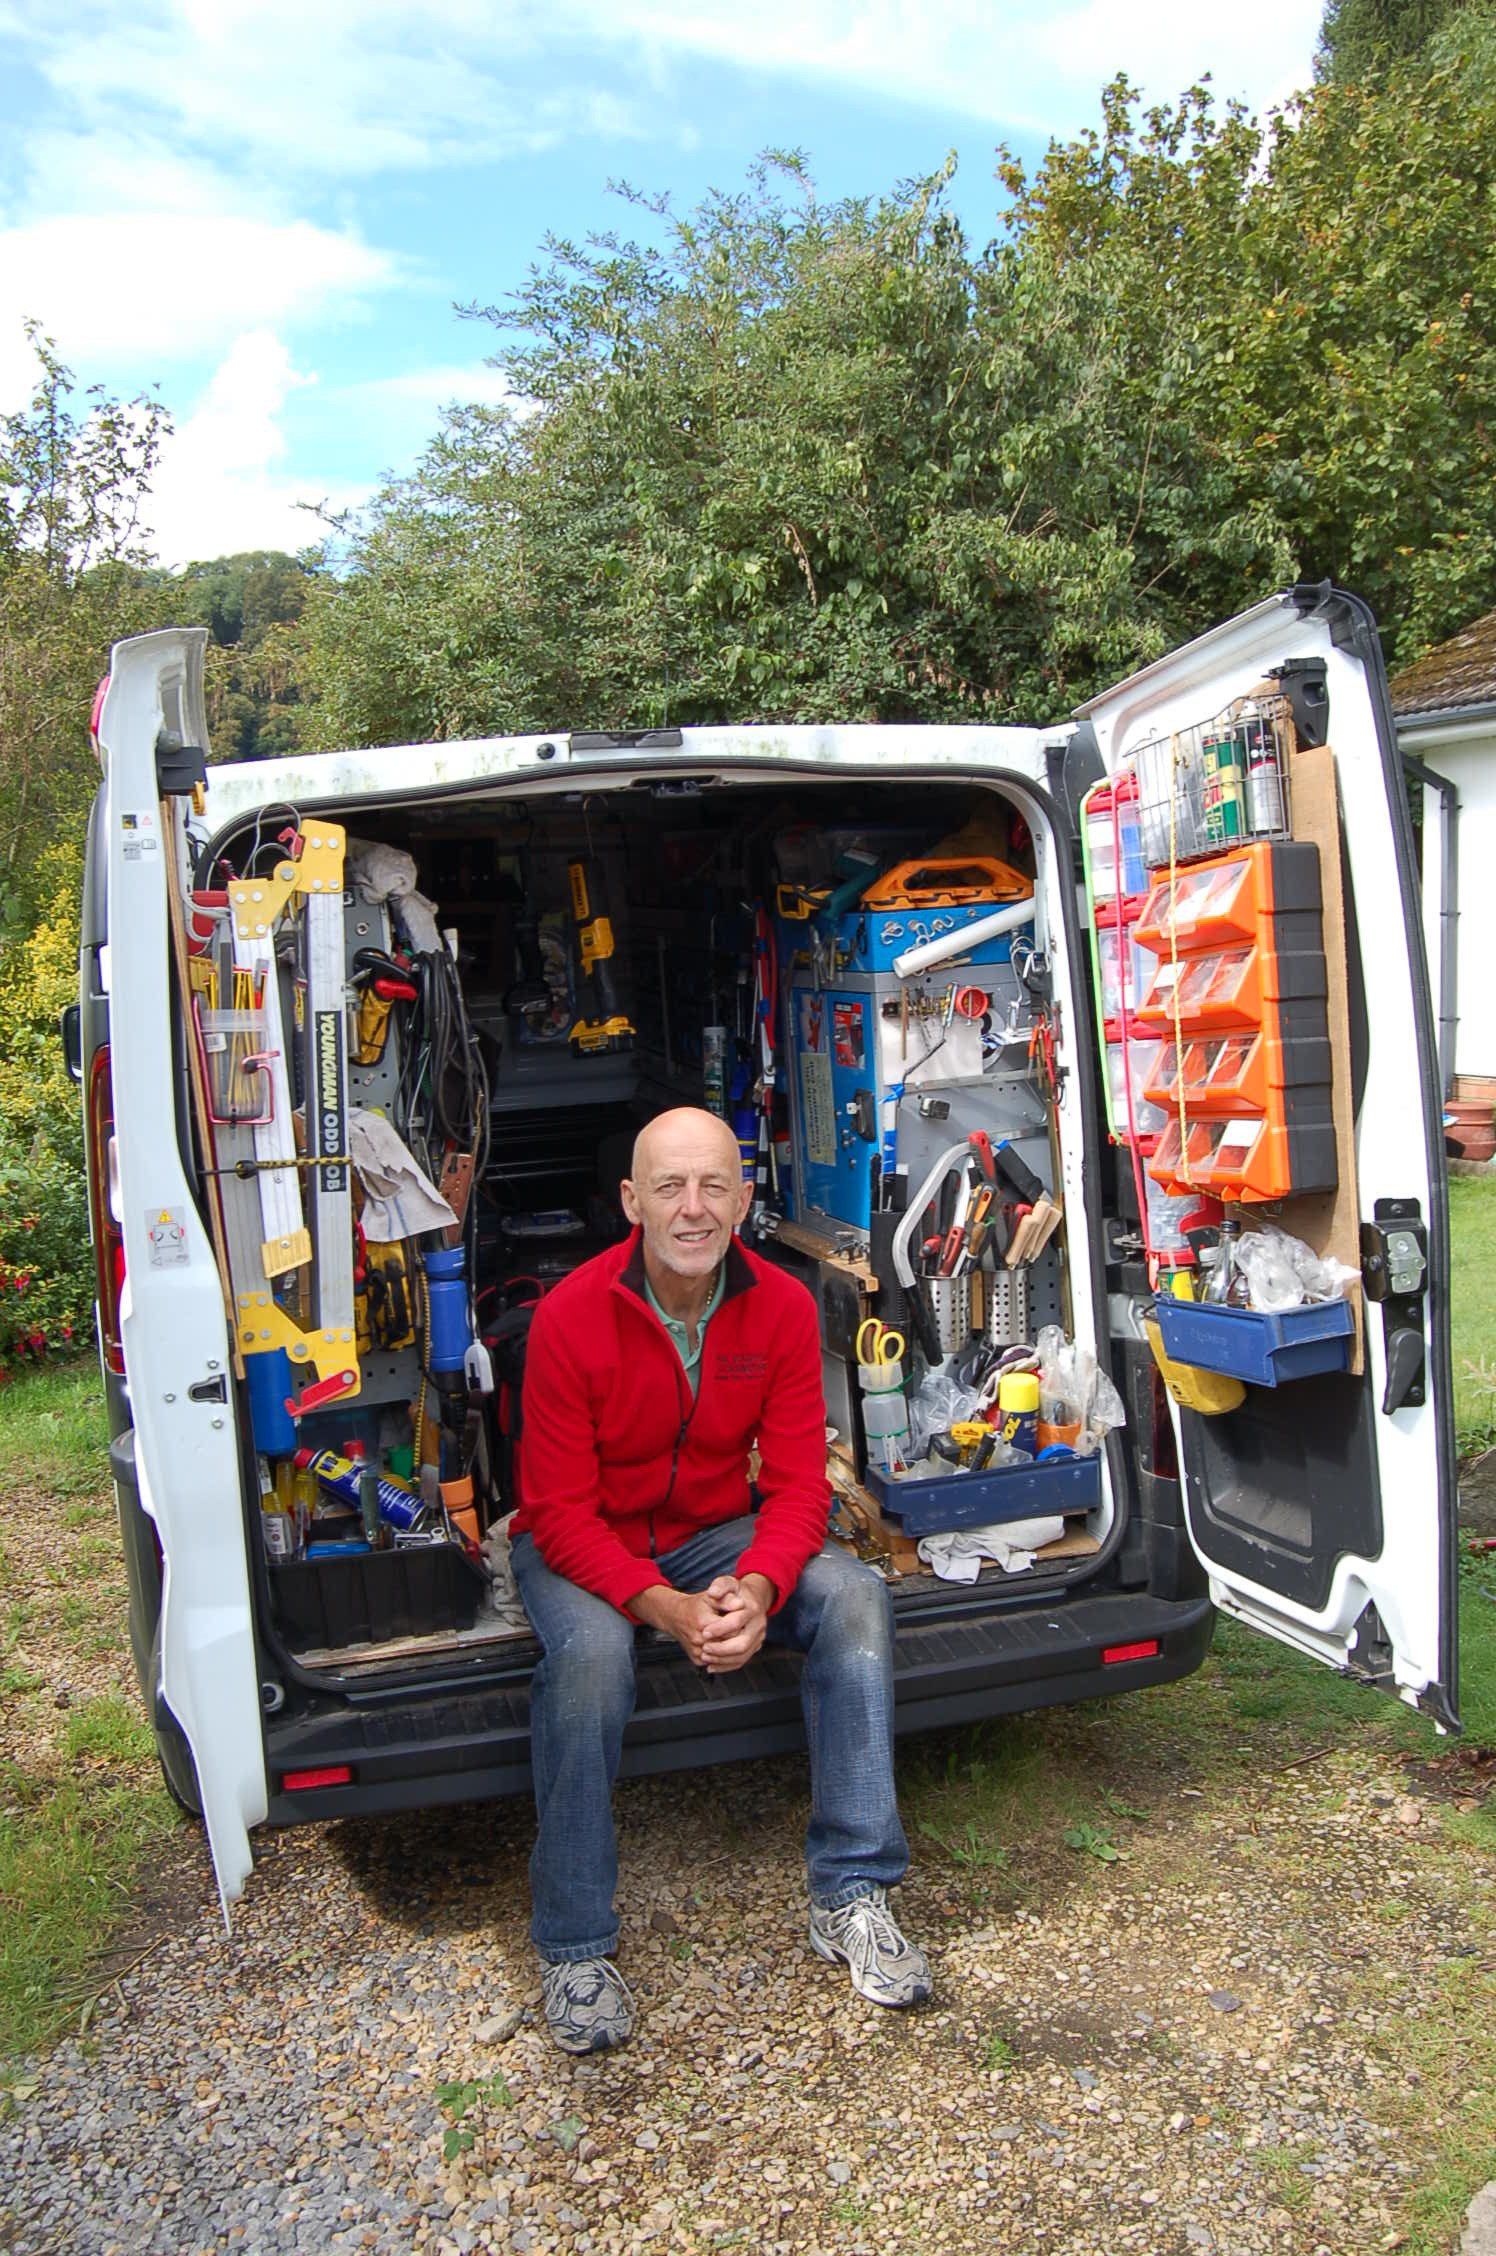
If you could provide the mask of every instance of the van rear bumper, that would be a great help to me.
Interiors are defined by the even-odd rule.
[[[1183,1677],[1200,1666],[1210,1645],[1215,1612],[1206,1599],[1171,1601],[1131,1593],[1068,1599],[1054,1606],[921,1627],[901,1620],[896,1649],[896,1726],[901,1734],[1129,1691]],[[276,1825],[489,1799],[529,1791],[529,1690],[518,1686],[326,1706],[307,1716],[267,1718],[268,1822]],[[768,1651],[731,1677],[708,1679],[668,1652],[641,1660],[636,1709],[625,1739],[621,1775],[635,1776],[753,1758],[803,1747],[797,1658]],[[286,1791],[285,1774],[344,1766],[352,1770],[351,1783]],[[1105,1662],[1103,1652],[1155,1642],[1158,1649],[1145,1657]]]

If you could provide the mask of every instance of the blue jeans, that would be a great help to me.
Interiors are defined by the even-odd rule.
[[[539,1824],[531,1865],[532,1937],[543,1960],[576,1960],[612,1956],[620,1934],[614,1904],[618,1860],[610,1797],[635,1696],[635,1624],[611,1604],[550,1571],[529,1535],[520,1535],[512,1549],[514,1572],[526,1610],[544,1650],[531,1686],[532,1767]],[[766,1640],[802,1652],[801,1696],[810,1755],[812,1806],[805,1847],[810,1894],[815,1904],[832,1909],[902,1879],[909,1855],[896,1804],[893,1769],[892,1608],[881,1576],[830,1546],[809,1561],[787,1603],[767,1621]],[[706,1529],[659,1559],[662,1579],[687,1592],[704,1591],[719,1574],[732,1573],[754,1530],[746,1516]]]

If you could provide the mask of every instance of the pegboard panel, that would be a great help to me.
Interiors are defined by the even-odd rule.
[[[1047,1325],[1061,1326],[1063,1322],[1059,1259],[1056,1244],[1052,1239],[1029,1269],[1030,1301],[1030,1332],[1033,1339]]]

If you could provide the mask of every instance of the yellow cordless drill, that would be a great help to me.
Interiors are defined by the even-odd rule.
[[[592,1015],[579,1017],[569,1033],[571,1050],[582,1055],[598,1055],[632,1049],[636,1028],[620,1009],[612,969],[615,941],[596,871],[581,859],[568,864],[573,915],[577,930],[582,978],[590,984]]]

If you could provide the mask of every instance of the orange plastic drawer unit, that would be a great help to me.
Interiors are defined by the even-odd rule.
[[[1330,1071],[1328,1035],[1316,1033],[1312,1017],[1307,1028],[1284,1043],[1259,1031],[1204,1035],[1185,1041],[1183,1073],[1187,1112],[1203,1117],[1266,1112],[1275,1094],[1301,1086],[1328,1084]],[[1144,1056],[1142,1092],[1149,1104],[1177,1111],[1180,1079],[1174,1042],[1167,1039]],[[1289,1005],[1287,1015],[1297,1015]]]
[[[1186,1119],[1187,1166],[1181,1163],[1180,1125],[1176,1114],[1161,1133],[1147,1165],[1149,1173],[1170,1196],[1199,1191],[1231,1204],[1270,1203],[1301,1189],[1325,1189],[1332,1185],[1311,1181],[1301,1185],[1296,1176],[1324,1166],[1326,1152],[1333,1182],[1334,1133],[1326,1090],[1322,1119],[1288,1122],[1263,1115],[1218,1119]]]
[[[1272,983],[1273,965],[1251,946],[1160,959],[1136,1013],[1138,1024],[1151,1030],[1179,1027],[1180,1031],[1254,1029],[1261,1024],[1265,1004],[1278,999]]]
[[[1263,1202],[1334,1187],[1336,1173],[1318,853],[1315,845],[1263,841],[1190,868],[1154,886],[1137,920],[1133,938],[1157,960],[1136,1014],[1137,1029],[1162,1036],[1144,1067],[1143,1099],[1169,1116],[1147,1165],[1150,1176],[1173,1196],[1196,1190],[1232,1202]]]
[[[1256,938],[1255,895],[1252,867],[1240,855],[1228,863],[1193,866],[1154,884],[1137,918],[1137,939],[1156,954],[1167,955],[1175,940],[1182,949]]]
[[[1297,916],[1312,918],[1312,936],[1319,943],[1321,900],[1318,849],[1313,843],[1263,841],[1158,878],[1146,898],[1136,924],[1136,940],[1157,954],[1167,955],[1174,946],[1181,952],[1265,941],[1273,924]],[[1293,932],[1282,932],[1274,945],[1280,950],[1293,945]]]

